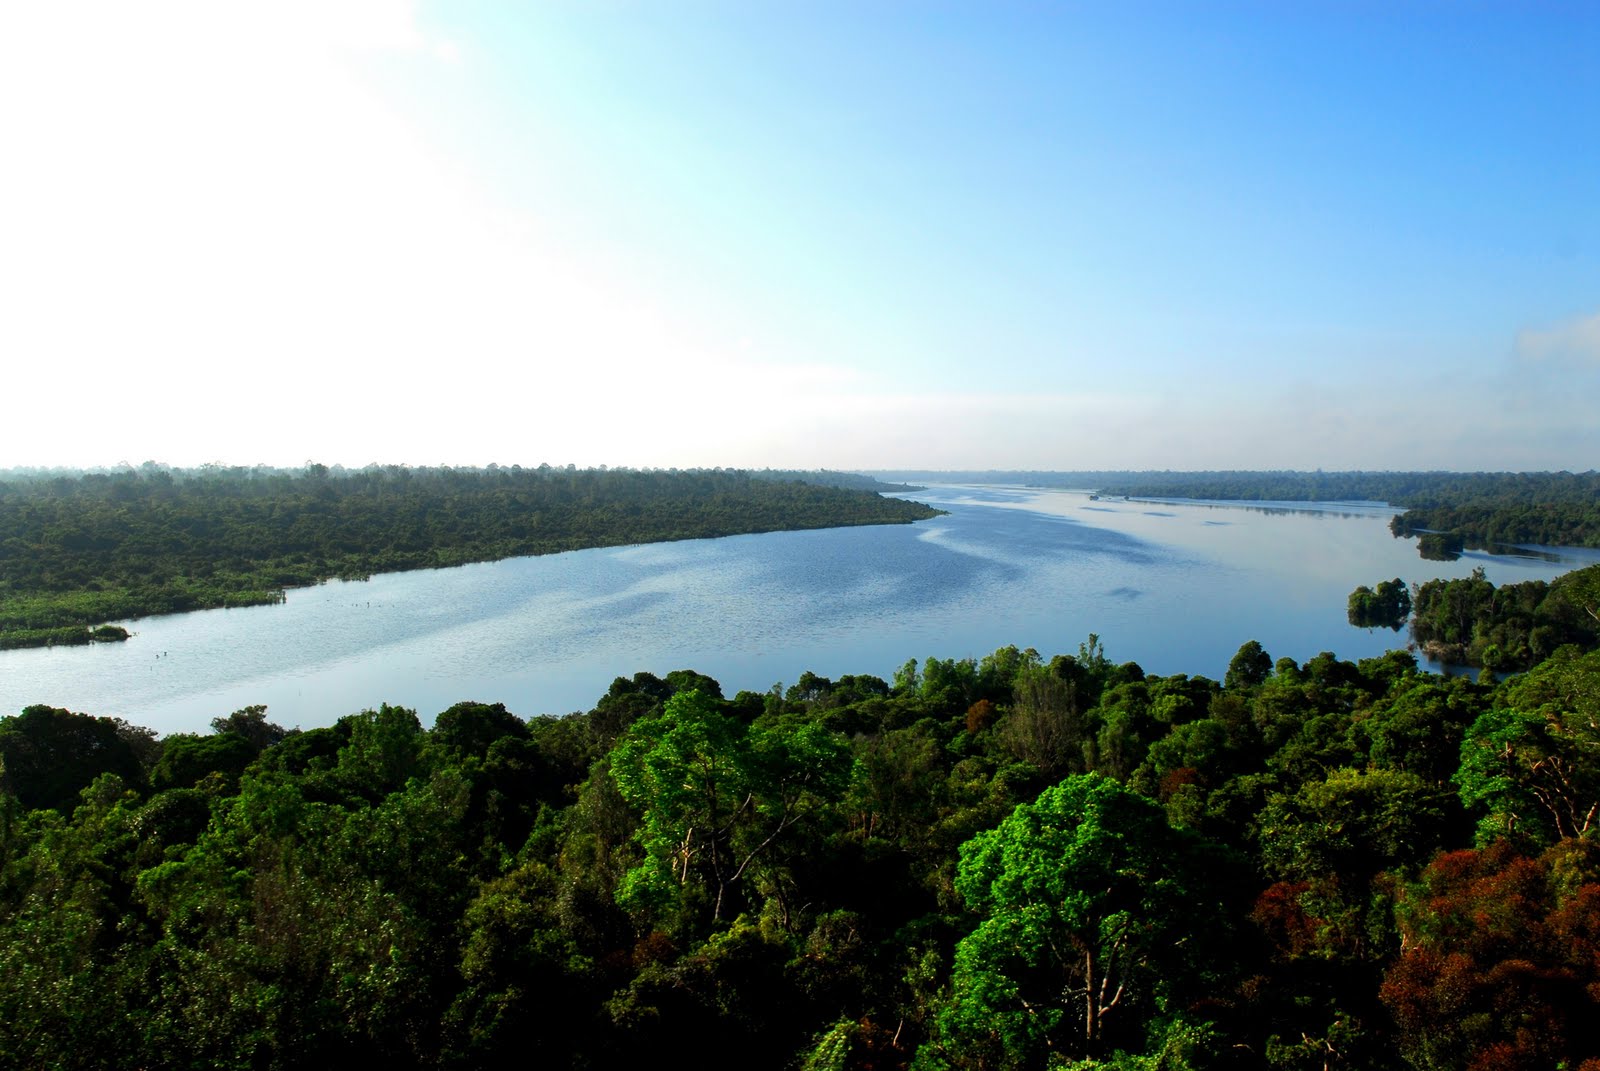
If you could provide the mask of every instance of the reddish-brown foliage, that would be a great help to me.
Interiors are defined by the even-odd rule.
[[[975,734],[993,723],[996,712],[996,705],[988,699],[980,699],[967,708],[965,724],[967,732]]]
[[[1532,859],[1501,843],[1486,850],[1445,853],[1434,861],[1399,906],[1403,953],[1386,975],[1380,995],[1400,1028],[1403,1050],[1416,1067],[1519,1070],[1574,1065],[1600,1055],[1600,885],[1586,883],[1564,889],[1551,867],[1559,848]]]
[[[1299,898],[1310,888],[1308,882],[1278,882],[1264,891],[1257,899],[1251,913],[1251,919],[1267,938],[1277,957],[1292,958],[1305,954],[1313,945],[1319,924],[1305,912]]]
[[[1200,771],[1193,767],[1184,766],[1170,770],[1162,776],[1158,790],[1160,801],[1167,802],[1182,786],[1189,785],[1204,787],[1204,779]]]

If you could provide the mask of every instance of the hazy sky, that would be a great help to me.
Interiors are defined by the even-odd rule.
[[[1600,452],[1600,4],[1271,3],[599,2],[0,2],[0,465],[134,462],[554,464],[1027,468],[1597,468]]]

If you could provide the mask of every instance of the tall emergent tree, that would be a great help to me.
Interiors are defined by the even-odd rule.
[[[1140,1049],[1152,1018],[1180,1024],[1188,1015],[1201,982],[1198,972],[1221,970],[1227,954],[1208,955],[1200,945],[1225,935],[1232,914],[1223,905],[1215,867],[1199,838],[1170,827],[1161,808],[1104,776],[1089,774],[1068,778],[1017,809],[995,829],[979,834],[962,846],[956,886],[968,904],[984,918],[957,947],[951,997],[939,1017],[944,1057],[958,1067],[1041,1068],[1049,1061],[1099,1056],[1117,1048]]]
[[[693,689],[674,694],[660,714],[636,721],[611,754],[611,773],[625,801],[642,812],[643,822],[637,837],[646,859],[626,876],[617,898],[632,910],[664,913],[674,904],[686,924],[705,906],[714,925],[731,916],[730,901],[774,854],[775,845],[798,823],[841,796],[852,762],[845,740],[814,723],[779,730],[749,725],[720,711],[707,693]]]

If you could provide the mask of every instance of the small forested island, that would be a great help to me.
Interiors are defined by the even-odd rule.
[[[878,493],[900,489],[854,474],[791,471],[582,469],[553,467],[421,468],[379,465],[350,471],[312,463],[302,470],[209,466],[189,471],[150,465],[94,473],[0,472],[0,649],[127,639],[126,630],[103,623],[155,614],[280,602],[286,588],[382,573],[604,546],[851,525],[909,523],[939,514],[928,506]]]
[[[1010,646],[983,658],[910,661],[892,678],[804,674],[790,688],[724,697],[717,682],[692,671],[618,678],[586,714],[526,720],[496,704],[461,702],[424,724],[413,710],[381,705],[309,731],[284,731],[258,706],[215,719],[212,733],[156,736],[124,721],[36,705],[0,721],[0,1065],[22,1068],[305,1068],[374,1060],[395,1068],[642,1067],[684,1053],[699,1067],[824,1069],[1539,1069],[1600,1067],[1600,651],[1559,648],[1523,675],[1500,682],[1425,674],[1405,651],[1351,664],[1327,652],[1300,664],[1244,643],[1220,681],[1114,663],[1093,635],[1076,653],[1049,658]]]
[[[1396,578],[1386,581],[1381,581],[1374,587],[1360,586],[1352,592],[1347,602],[1347,615],[1350,624],[1357,627],[1370,628],[1386,627],[1396,632],[1405,625],[1411,610],[1411,595],[1403,580]]]

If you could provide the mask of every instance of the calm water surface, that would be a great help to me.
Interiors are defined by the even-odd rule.
[[[1393,510],[1379,505],[1211,505],[1188,502],[1093,501],[1080,493],[987,487],[938,487],[911,496],[951,512],[920,524],[769,534],[595,550],[377,577],[290,591],[284,605],[213,611],[124,622],[136,635],[127,643],[0,654],[0,713],[39,703],[119,717],[166,732],[203,730],[211,718],[253,703],[266,703],[273,721],[308,728],[384,701],[414,707],[425,721],[460,699],[501,702],[524,716],[589,709],[616,676],[693,667],[720,680],[727,694],[792,682],[806,669],[827,677],[864,672],[888,678],[907,658],[981,656],[1012,642],[1049,655],[1074,652],[1091,631],[1099,634],[1109,657],[1159,673],[1193,672],[1219,678],[1241,642],[1257,638],[1273,656],[1304,660],[1326,649],[1353,660],[1404,645],[1405,633],[1353,629],[1345,622],[1345,599],[1356,585],[1399,576],[1410,582],[1465,575],[1480,565],[1495,583],[1548,578],[1600,559],[1594,550],[1505,557],[1471,553],[1454,563],[1425,562],[1386,529]]]

